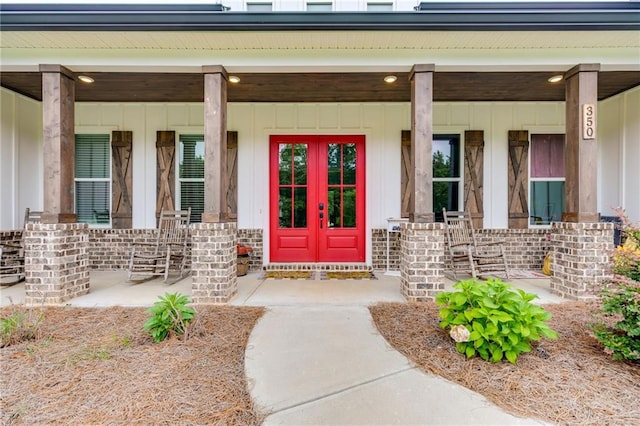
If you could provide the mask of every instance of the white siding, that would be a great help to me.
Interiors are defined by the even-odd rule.
[[[599,210],[602,215],[612,215],[611,207],[623,206],[631,219],[635,222],[640,222],[640,86],[634,89],[601,102],[598,109],[598,133],[597,137],[599,148],[598,178]]]
[[[40,103],[5,89],[0,88],[0,229],[8,229],[21,228],[23,224],[24,210],[28,207],[34,210],[41,210],[43,197],[42,192],[43,183],[42,130],[42,111]]]
[[[385,218],[392,216],[398,216],[400,212],[399,190],[400,186],[400,134],[402,130],[410,128],[410,105],[405,103],[386,104],[247,104],[229,104],[229,130],[237,130],[239,139],[238,190],[238,227],[243,228],[263,228],[268,242],[268,229],[269,183],[268,178],[269,156],[268,143],[270,134],[364,134],[366,138],[366,149],[367,237],[371,228],[386,226]],[[367,259],[371,257],[369,241]]]
[[[228,129],[239,132],[239,182],[238,219],[240,228],[268,228],[268,138],[270,134],[365,134],[367,143],[367,228],[384,227],[386,218],[400,214],[400,131],[410,129],[410,105],[406,103],[374,104],[263,104],[233,103],[228,105]],[[523,129],[531,132],[564,133],[564,102],[526,103],[438,103],[434,105],[434,133],[461,133],[465,130],[483,130],[485,135],[484,199],[485,227],[502,228],[507,227],[507,131]],[[133,225],[137,228],[155,226],[156,176],[156,130],[203,131],[203,104],[110,104],[76,103],[76,125],[79,129],[133,130]],[[2,88],[0,163],[0,228],[21,227],[24,207],[42,208],[42,116],[40,104]],[[604,215],[610,215],[610,206],[623,205],[634,220],[640,218],[640,122],[640,87],[600,103],[598,124],[599,162],[599,211]]]

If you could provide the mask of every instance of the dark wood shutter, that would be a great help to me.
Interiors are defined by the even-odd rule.
[[[157,153],[157,191],[156,216],[159,217],[161,210],[175,210],[175,152],[176,136],[175,131],[157,131],[156,151]]]
[[[113,131],[111,137],[112,167],[112,208],[111,215],[113,228],[132,228],[132,163],[131,159],[132,153],[132,131]]]
[[[483,225],[483,196],[484,132],[481,130],[465,131],[464,168],[464,210],[469,211],[475,227],[480,229]]]
[[[401,217],[405,218],[409,217],[409,213],[411,198],[411,130],[403,130],[401,133]]]
[[[528,154],[529,148],[528,131],[510,130],[508,134],[509,157],[508,164],[508,198],[509,202],[508,207],[508,220],[509,228],[527,228],[529,219],[528,202]]]
[[[238,153],[238,131],[227,131],[227,174],[226,178],[227,180],[226,184],[227,190],[227,217],[231,219],[237,219],[237,201],[238,197],[237,190],[237,181],[238,173],[237,175]]]

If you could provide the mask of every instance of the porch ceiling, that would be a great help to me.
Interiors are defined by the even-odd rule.
[[[460,31],[419,31],[406,29],[399,31],[361,30],[355,31],[338,30],[332,31],[250,31],[248,26],[244,31],[99,31],[3,31],[0,46],[4,49],[53,49],[59,51],[66,49],[81,49],[88,52],[93,50],[154,51],[247,51],[350,50],[382,51],[389,50],[445,50],[478,49],[484,51],[512,49],[542,50],[553,49],[609,49],[616,48],[637,49],[640,42],[638,31],[548,31]]]
[[[410,86],[407,72],[396,72],[398,80],[392,85],[383,83],[383,77],[390,73],[374,72],[333,73],[232,73],[242,79],[239,85],[230,84],[228,90],[228,102],[410,102]],[[440,102],[453,101],[564,101],[565,94],[564,83],[548,84],[547,78],[562,71],[551,72],[435,72],[434,77],[434,101]],[[204,76],[199,73],[97,72],[84,72],[96,79],[93,85],[76,84],[76,100],[82,102],[203,102]],[[598,99],[602,100],[640,85],[640,71],[604,71],[599,74]],[[42,78],[39,72],[1,72],[0,82],[3,87],[40,101],[42,97]]]

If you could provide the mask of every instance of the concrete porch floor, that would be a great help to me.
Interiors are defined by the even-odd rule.
[[[406,302],[400,291],[400,276],[385,275],[383,271],[376,272],[377,280],[279,280],[262,278],[264,273],[257,271],[238,278],[238,292],[230,302],[231,305],[242,306],[333,305],[356,305],[365,306],[380,302]],[[87,307],[126,306],[151,306],[162,294],[179,292],[187,295],[191,295],[191,276],[172,284],[165,283],[161,278],[140,282],[128,282],[126,271],[119,271],[92,271],[90,278],[90,293],[67,301],[66,305]],[[549,279],[514,279],[509,281],[516,287],[539,296],[535,303],[558,303],[564,300],[558,296],[551,294],[549,288]],[[0,288],[1,306],[24,303],[25,295],[25,282]],[[446,289],[451,290],[454,283],[452,279],[446,279]]]

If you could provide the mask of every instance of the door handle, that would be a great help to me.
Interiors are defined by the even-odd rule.
[[[320,229],[324,228],[323,227],[323,219],[324,215],[321,211],[319,214],[320,224]]]

